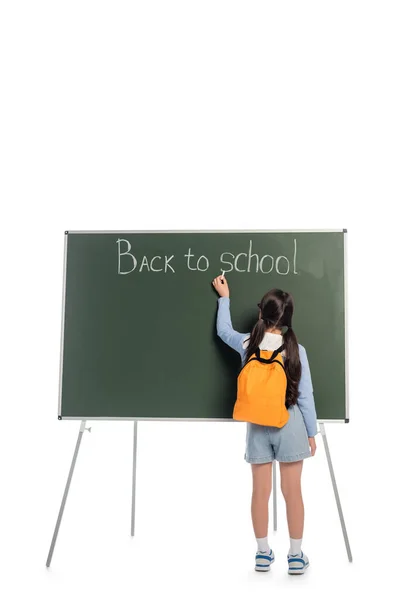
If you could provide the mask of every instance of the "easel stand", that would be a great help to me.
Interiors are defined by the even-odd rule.
[[[81,442],[83,434],[85,430],[86,420],[82,420],[81,423],[77,441],[69,473],[60,508],[49,552],[48,557],[46,562],[46,566],[49,567],[51,562],[54,549],[66,502],[72,478]],[[88,428],[88,429],[90,433],[90,428]]]
[[[323,421],[320,424],[320,429],[323,440],[324,445],[331,478],[333,488],[335,496],[337,507],[342,529],[344,539],[348,556],[349,561],[352,562],[352,556],[343,513],[335,477],[331,458],[326,434],[325,427]]]
[[[86,420],[82,420],[68,477],[61,504],[53,536],[46,563],[46,567],[50,567],[51,562],[68,494],[83,434],[86,429],[90,432],[91,428],[85,428]],[[352,562],[352,556],[346,528],[338,491],[331,458],[325,428],[324,423],[320,422],[320,431],[322,436],[329,469],[335,497],[340,520],[348,557],[348,561]],[[131,526],[131,536],[134,536],[135,522],[136,476],[137,452],[137,426],[138,422],[134,420],[133,453],[132,501]],[[274,460],[273,465],[273,523],[274,531],[277,531],[277,488],[276,463]]]

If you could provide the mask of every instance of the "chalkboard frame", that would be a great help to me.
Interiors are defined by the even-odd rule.
[[[349,423],[349,364],[348,319],[348,288],[347,281],[348,271],[347,228],[340,229],[308,229],[266,230],[262,229],[242,230],[128,230],[65,230],[64,237],[63,275],[62,294],[61,336],[59,374],[58,420],[93,420],[116,421],[182,421],[231,422],[237,422],[230,418],[203,418],[137,417],[112,417],[62,416],[62,388],[65,318],[66,280],[68,241],[69,234],[170,234],[241,233],[247,234],[258,233],[344,233],[344,312],[345,330],[344,334],[345,346],[345,419],[318,419],[318,422],[343,423]]]

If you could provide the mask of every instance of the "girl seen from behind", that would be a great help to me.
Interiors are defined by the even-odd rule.
[[[274,365],[278,372],[282,369],[286,375],[284,397],[285,424],[281,427],[257,424],[257,420],[247,423],[245,460],[251,464],[253,483],[251,510],[253,526],[258,548],[255,559],[255,570],[268,572],[275,558],[268,541],[268,505],[272,484],[272,464],[275,459],[280,465],[281,487],[285,500],[290,541],[290,546],[287,557],[289,574],[303,574],[309,565],[309,560],[302,550],[302,543],[304,523],[304,508],[301,490],[301,476],[304,459],[314,455],[316,450],[315,436],[317,432],[317,424],[311,377],[306,351],[298,342],[292,327],[293,299],[290,294],[276,288],[266,293],[259,304],[259,318],[251,333],[239,333],[233,329],[230,313],[230,293],[226,277],[217,276],[213,281],[214,288],[219,295],[217,321],[217,333],[224,342],[240,354],[243,366],[249,367],[250,362],[259,360],[258,364],[272,362],[260,359],[260,353],[270,356],[276,364],[281,356],[282,365]]]

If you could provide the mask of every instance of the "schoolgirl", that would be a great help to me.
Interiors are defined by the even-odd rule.
[[[309,560],[302,550],[302,543],[304,523],[304,507],[301,489],[301,476],[304,459],[314,455],[316,450],[315,436],[317,432],[316,414],[310,370],[305,348],[298,344],[292,325],[294,305],[290,294],[279,289],[273,289],[266,293],[259,304],[259,318],[251,333],[239,333],[233,329],[230,313],[230,292],[226,277],[217,276],[212,283],[218,295],[217,333],[222,340],[240,354],[244,366],[257,349],[275,351],[283,346],[281,353],[287,380],[286,405],[289,415],[287,423],[281,428],[247,422],[245,460],[251,464],[253,483],[251,510],[254,531],[258,547],[255,559],[255,570],[268,571],[275,558],[268,540],[268,504],[272,483],[272,460],[279,461],[282,492],[285,500],[290,543],[287,557],[289,574],[303,574],[309,565]]]

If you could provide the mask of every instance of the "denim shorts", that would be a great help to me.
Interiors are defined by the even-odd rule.
[[[305,459],[311,456],[306,428],[303,417],[297,404],[288,408],[289,416],[289,421],[281,428],[247,423],[245,460],[250,463],[268,463],[274,460],[281,462],[293,462]]]

